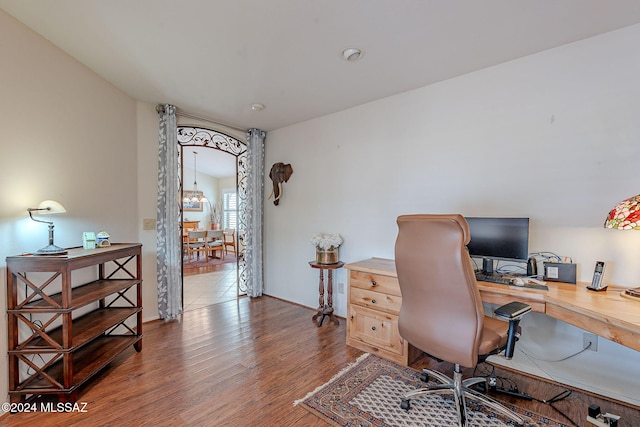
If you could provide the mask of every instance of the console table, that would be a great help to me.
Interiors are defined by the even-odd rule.
[[[194,230],[199,228],[199,222],[201,221],[183,221],[183,230]]]
[[[21,255],[7,257],[7,292],[9,391],[11,403],[44,394],[57,394],[60,401],[75,401],[78,388],[127,348],[132,345],[137,352],[142,350],[142,285],[141,243],[117,243],[107,247],[91,249],[71,248],[66,255],[53,255],[45,256]]]

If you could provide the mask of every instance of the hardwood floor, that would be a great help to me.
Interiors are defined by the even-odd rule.
[[[337,372],[358,357],[362,352],[345,345],[345,320],[340,318],[340,326],[326,324],[319,328],[311,321],[314,310],[269,297],[250,299],[245,297],[235,301],[227,302],[187,312],[181,320],[172,322],[156,321],[145,324],[142,352],[137,353],[131,348],[122,354],[97,377],[80,391],[77,402],[86,403],[86,413],[31,413],[5,414],[0,420],[3,426],[190,426],[328,426],[324,421],[300,407],[292,407],[293,402],[327,381]],[[582,426],[586,417],[587,406],[592,403],[599,404],[604,411],[623,416],[618,427],[640,425],[640,414],[638,410],[575,392],[567,400],[555,404]],[[520,389],[537,397],[550,398],[562,388],[515,374]],[[513,400],[518,405],[566,422],[553,408],[543,403]],[[429,365],[450,375],[452,366],[423,357],[412,365],[418,369]],[[513,375],[500,370],[499,376]]]

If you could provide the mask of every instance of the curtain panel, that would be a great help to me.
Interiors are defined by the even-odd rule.
[[[262,250],[263,224],[264,175],[264,143],[267,133],[259,129],[252,128],[248,130],[247,137],[247,194],[246,225],[248,230],[247,234],[246,251],[247,277],[247,294],[251,297],[260,297],[263,292],[263,254]]]
[[[157,106],[157,110],[160,117],[159,126],[158,181],[157,220],[157,278],[158,306],[159,318],[169,320],[176,319],[182,312],[182,238],[179,226],[181,219],[179,200],[179,187],[180,173],[179,148],[177,136],[176,107],[169,104]]]

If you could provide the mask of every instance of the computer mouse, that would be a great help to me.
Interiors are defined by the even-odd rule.
[[[525,280],[521,278],[512,278],[511,281],[512,284],[516,286],[524,286],[525,284]]]

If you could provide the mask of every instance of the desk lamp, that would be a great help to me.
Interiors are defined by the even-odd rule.
[[[606,228],[625,230],[635,229],[636,230],[640,230],[640,195],[624,200],[616,205],[613,210],[610,211],[605,221],[604,226]]]
[[[52,221],[49,221],[37,219],[32,216],[32,212],[36,212],[42,215],[49,214],[63,213],[67,211],[59,202],[51,200],[45,200],[39,204],[38,208],[27,208],[30,218],[34,221],[48,224],[49,232],[49,244],[35,252],[36,255],[58,255],[68,253],[65,249],[55,245],[54,242],[54,225]]]
[[[638,195],[624,200],[617,204],[609,213],[605,221],[604,226],[606,228],[624,230],[640,230],[640,195]],[[622,292],[622,296],[629,296],[635,299],[640,298],[640,287],[632,289],[628,289]]]

